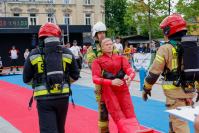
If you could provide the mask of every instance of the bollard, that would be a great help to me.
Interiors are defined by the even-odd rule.
[[[146,76],[146,71],[144,67],[141,67],[139,71],[140,83],[140,91],[143,91],[144,81],[144,80]]]

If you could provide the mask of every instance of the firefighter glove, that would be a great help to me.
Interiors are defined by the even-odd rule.
[[[148,96],[152,97],[151,96],[151,89],[146,89],[145,85],[143,88],[142,97],[144,101],[147,101],[148,100]]]

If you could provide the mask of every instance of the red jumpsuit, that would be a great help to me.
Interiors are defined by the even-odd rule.
[[[102,77],[102,71],[104,70],[115,75],[123,68],[123,70],[128,76],[131,75],[132,79],[135,77],[135,73],[128,62],[128,60],[122,56],[121,56],[114,54],[112,56],[106,55],[108,54],[104,54],[98,58],[93,62],[92,67],[92,71],[93,81],[94,83],[102,86],[102,99],[105,103],[109,113],[113,119],[117,126],[120,133],[134,133],[141,128],[136,118],[133,105],[131,99],[128,87],[125,82],[125,80],[123,85],[118,87],[119,86],[113,86],[112,84],[112,80],[110,79],[106,79]]]

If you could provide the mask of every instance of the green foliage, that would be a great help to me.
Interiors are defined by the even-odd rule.
[[[142,1],[138,1],[132,0],[133,1],[129,1],[127,8],[126,14],[124,18],[125,18],[125,24],[128,26],[132,26],[132,24],[135,28],[139,27],[140,31],[139,31],[141,35],[148,36],[149,34],[150,29],[151,31],[152,39],[157,38],[163,37],[162,32],[159,27],[159,25],[164,17],[167,16],[164,14],[168,14],[168,1],[166,0],[150,0],[150,22],[149,19],[149,4]]]
[[[106,25],[108,28],[108,30],[107,35],[110,36],[122,35],[126,34],[127,30],[127,28],[124,22],[124,16],[126,13],[126,4],[127,6],[126,0],[105,0],[105,17]]]
[[[193,31],[194,31],[199,28],[198,24],[197,26],[196,24],[197,20],[199,17],[199,0],[193,0],[189,2],[187,2],[183,0],[179,0],[179,2],[177,4],[176,8],[179,13],[183,15],[187,22],[191,24],[188,25],[188,31],[189,33]]]
[[[169,5],[168,0],[148,0],[148,2],[143,0],[105,0],[105,16],[106,24],[108,28],[108,36],[127,35],[133,35],[137,34],[138,30],[139,30],[140,35],[148,36],[149,34],[150,29],[151,31],[152,39],[158,38],[162,38],[163,36],[162,31],[159,27],[159,25],[166,16],[168,16],[168,11]],[[199,0],[193,0],[190,2],[188,2],[184,0],[179,0],[175,8],[171,6],[171,10],[172,9],[176,8],[177,12],[182,13],[185,18],[188,22],[196,22],[197,17],[199,17]],[[192,31],[198,28],[198,26],[194,25],[189,25],[188,27],[191,32],[192,29]],[[150,5],[150,20],[149,17],[149,3]],[[171,0],[171,4],[173,0]]]

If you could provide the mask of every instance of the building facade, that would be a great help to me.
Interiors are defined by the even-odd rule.
[[[38,31],[41,25],[47,22],[52,22],[57,24],[61,27],[63,34],[62,40],[63,44],[67,42],[71,42],[77,39],[78,45],[82,45],[88,42],[83,42],[90,39],[84,39],[91,36],[91,30],[92,26],[98,21],[105,21],[104,0],[1,0],[0,3],[0,47],[1,45],[0,51],[0,55],[2,58],[4,66],[10,66],[8,50],[14,45],[19,49],[20,53],[20,59],[19,64],[22,65],[24,61],[23,54],[26,48],[32,49],[39,44],[38,35]],[[5,18],[11,20],[26,17],[27,22],[29,27],[25,28],[17,28],[17,21],[11,21],[7,22],[11,25],[11,28],[6,25],[4,28],[5,21],[4,23]]]
[[[92,25],[98,21],[104,21],[105,18],[104,13],[105,15],[104,6],[104,0],[2,0],[0,4],[0,17],[28,17],[29,19],[29,24],[32,25],[41,25],[45,23],[46,22],[55,22],[60,25],[68,24],[71,25]]]

